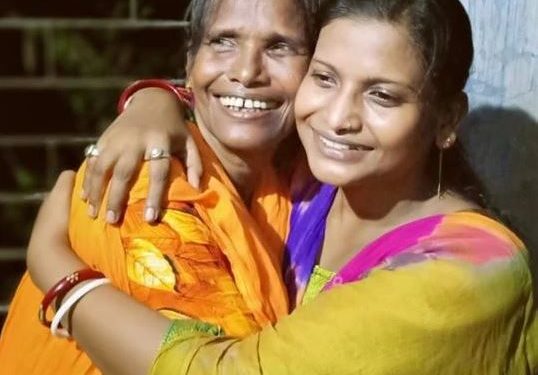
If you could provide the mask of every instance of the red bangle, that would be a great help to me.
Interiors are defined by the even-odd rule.
[[[47,320],[46,314],[50,305],[54,299],[61,300],[73,287],[81,282],[92,279],[96,279],[105,277],[102,273],[88,268],[82,270],[76,271],[63,278],[59,281],[47,292],[42,301],[39,310],[38,316],[41,323],[50,329],[51,321]]]
[[[148,79],[136,81],[127,87],[122,93],[119,100],[117,108],[118,113],[122,113],[130,97],[138,91],[145,88],[160,88],[168,91],[174,94],[180,102],[181,101],[191,111],[194,107],[194,98],[191,91],[189,89],[175,85],[169,81],[161,79]]]

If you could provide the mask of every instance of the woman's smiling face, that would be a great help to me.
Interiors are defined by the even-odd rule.
[[[434,125],[430,123],[421,92],[424,84],[425,74],[421,58],[405,27],[397,24],[363,18],[339,18],[331,22],[322,29],[309,70],[297,94],[295,109],[299,136],[305,148],[311,170],[319,180],[339,186],[358,184],[373,179],[381,178],[388,183],[397,183],[403,179],[422,173],[427,156],[434,142]]]
[[[205,128],[211,137],[228,149],[240,152],[265,152],[274,148],[290,131],[294,122],[293,102],[298,88],[308,66],[309,56],[307,41],[304,34],[303,13],[294,0],[221,0],[216,6],[209,20],[201,46],[191,58],[188,70],[189,81],[196,100],[196,113],[199,126]]]

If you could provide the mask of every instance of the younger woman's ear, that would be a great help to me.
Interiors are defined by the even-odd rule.
[[[468,98],[464,92],[460,92],[448,102],[444,106],[441,116],[439,118],[440,123],[436,139],[437,146],[441,149],[449,148],[455,142],[457,131],[462,121],[467,114],[469,109]]]

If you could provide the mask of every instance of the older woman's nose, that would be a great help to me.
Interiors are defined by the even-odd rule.
[[[264,63],[263,50],[262,50],[253,46],[241,50],[238,54],[228,74],[230,80],[240,83],[246,87],[260,86],[269,83],[269,78]]]

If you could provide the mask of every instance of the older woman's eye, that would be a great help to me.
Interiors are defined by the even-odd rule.
[[[273,55],[282,56],[293,54],[296,54],[296,49],[288,43],[284,42],[278,42],[273,44],[268,48],[268,52]]]
[[[224,37],[215,37],[210,39],[208,44],[215,48],[218,51],[225,51],[233,48],[235,45],[234,41],[232,39]]]

